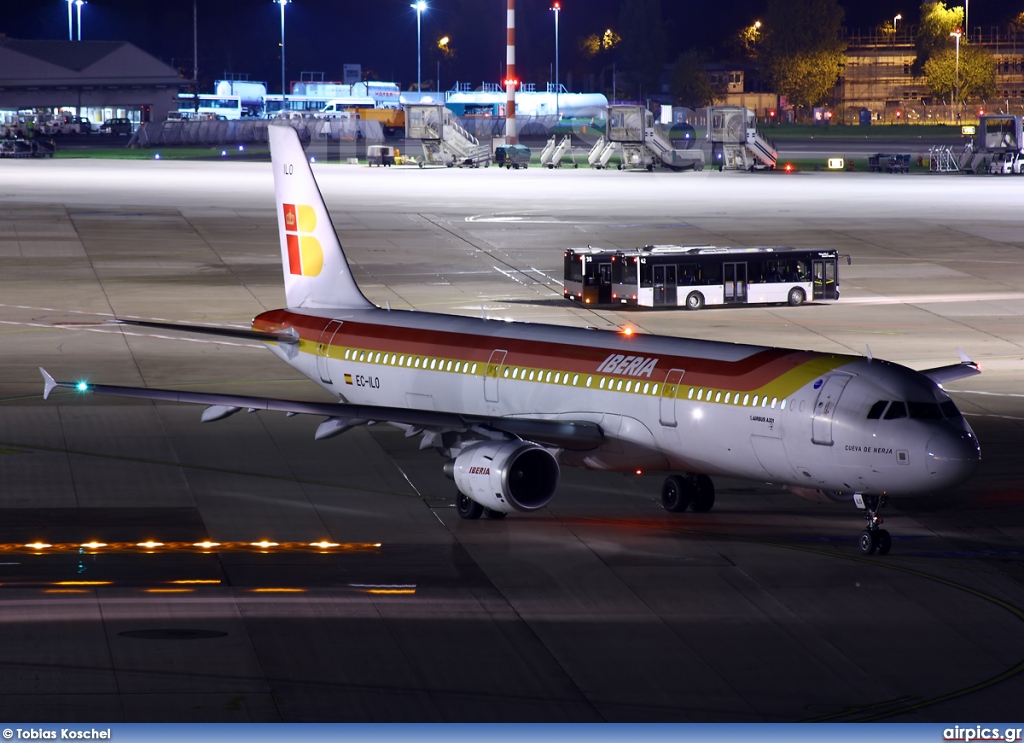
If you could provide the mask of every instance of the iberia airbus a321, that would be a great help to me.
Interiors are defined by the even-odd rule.
[[[889,497],[926,495],[964,483],[976,469],[981,455],[977,438],[940,383],[979,373],[976,365],[961,353],[961,363],[919,372],[880,359],[798,350],[383,309],[368,302],[356,284],[297,135],[288,125],[269,126],[287,307],[257,315],[250,330],[139,322],[132,324],[255,339],[331,394],[336,401],[322,403],[57,381],[43,370],[46,397],[58,386],[85,392],[207,405],[201,420],[214,421],[248,408],[324,417],[315,435],[318,440],[370,422],[387,422],[417,435],[446,458],[445,471],[457,484],[456,511],[466,520],[543,509],[556,494],[562,465],[625,472],[666,472],[661,499],[667,511],[710,511],[715,499],[712,474],[775,483],[807,497],[822,496],[851,501],[865,511],[867,525],[858,540],[863,553],[888,553],[892,538],[880,525],[879,509]]]

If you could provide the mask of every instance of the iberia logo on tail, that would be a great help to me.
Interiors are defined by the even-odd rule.
[[[285,229],[288,251],[289,273],[296,275],[314,277],[319,275],[323,267],[324,255],[320,243],[312,234],[316,226],[316,217],[314,209],[307,205],[283,204]]]

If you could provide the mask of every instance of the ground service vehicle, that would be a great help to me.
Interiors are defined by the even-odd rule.
[[[666,245],[626,250],[587,248],[565,251],[564,256],[564,298],[591,306],[683,307],[695,311],[709,305],[772,303],[802,304],[806,300],[835,300],[839,298],[838,253],[833,250],[809,250],[781,247],[750,247],[678,246]]]
[[[395,165],[395,148],[390,146],[382,145],[371,145],[367,147],[367,157],[368,165],[387,166]]]
[[[528,167],[531,157],[531,151],[527,146],[518,144],[514,145],[502,145],[497,147],[495,151],[495,163],[500,167],[511,168],[516,169]]]

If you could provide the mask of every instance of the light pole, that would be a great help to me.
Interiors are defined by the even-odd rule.
[[[281,11],[281,70],[282,92],[282,102],[281,109],[282,113],[286,113],[287,109],[287,100],[285,61],[285,6],[293,0],[274,0],[274,2],[280,5]]]
[[[198,81],[197,73],[198,63],[198,51],[197,0],[194,0],[193,5],[193,34],[194,48],[193,71],[193,85],[196,86]],[[198,94],[198,89],[196,88],[193,92]]]
[[[447,36],[443,36],[437,43],[438,48],[441,50],[442,54],[446,57],[450,54],[449,44],[451,39]],[[437,64],[437,90],[440,95],[441,91],[440,74],[440,57]]]
[[[555,24],[555,67],[556,105],[556,115],[560,120],[559,97],[560,88],[559,79],[559,15],[561,8],[560,3],[556,0],[550,8],[554,12]]]
[[[895,47],[896,43],[896,39],[898,26],[898,21],[902,19],[902,15],[898,13],[894,16],[893,23],[893,40],[894,38],[893,44]]]
[[[959,120],[959,101],[960,97],[959,84],[959,51],[960,39],[962,35],[962,29],[958,28],[949,34],[955,38],[955,46],[956,50],[955,55],[955,108],[957,120]]]
[[[81,41],[82,26],[81,21],[81,9],[84,4],[86,4],[86,0],[75,0],[75,4],[77,11],[77,40]]]
[[[69,41],[74,41],[73,32],[73,21],[72,8],[74,0],[67,0],[68,4],[68,13],[69,35]]]
[[[416,10],[417,16],[417,93],[421,92],[421,16],[423,11],[428,7],[424,0],[418,0],[418,2],[411,4],[410,7]]]

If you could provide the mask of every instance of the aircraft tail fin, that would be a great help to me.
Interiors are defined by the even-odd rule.
[[[369,308],[374,306],[362,293],[356,284],[296,131],[288,124],[271,124],[268,129],[274,176],[276,203],[287,306],[291,308]]]

